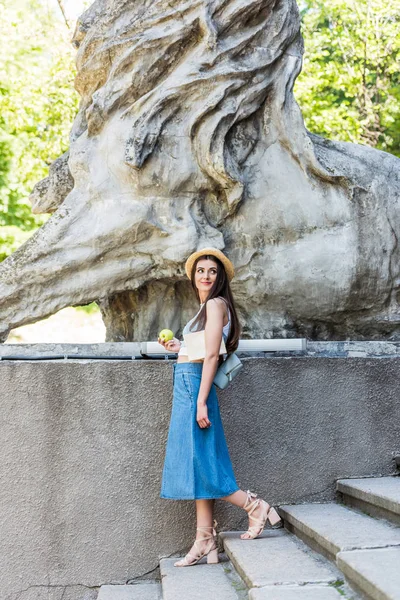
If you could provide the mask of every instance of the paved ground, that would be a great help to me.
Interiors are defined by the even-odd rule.
[[[105,341],[105,336],[106,330],[100,312],[90,313],[71,307],[62,310],[48,318],[33,324],[23,326],[12,330],[8,336],[7,343],[75,343],[101,343]]]

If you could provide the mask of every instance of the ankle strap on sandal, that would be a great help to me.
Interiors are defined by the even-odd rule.
[[[247,496],[245,504],[244,504],[243,508],[250,516],[252,513],[258,505],[260,501],[260,500],[257,496],[257,494],[252,492],[249,490],[247,490]]]
[[[211,529],[213,530],[212,532],[215,537],[216,533],[216,528],[218,524],[218,523],[214,518],[213,525],[211,526],[201,526],[196,528],[196,530],[204,531],[205,530]],[[207,531],[206,531],[207,533],[209,532]]]

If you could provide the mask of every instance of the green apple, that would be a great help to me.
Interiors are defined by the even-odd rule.
[[[172,331],[168,329],[164,329],[160,331],[159,336],[160,339],[165,342],[172,340],[174,336]]]

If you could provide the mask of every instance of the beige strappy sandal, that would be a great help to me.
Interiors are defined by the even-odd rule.
[[[263,532],[265,525],[268,519],[273,528],[277,528],[282,526],[282,521],[277,511],[266,502],[260,498],[257,498],[257,494],[251,492],[247,489],[247,496],[245,504],[243,507],[244,509],[255,523],[255,524],[249,527],[246,533],[251,537],[243,538],[244,533],[240,536],[242,540],[250,539],[254,539],[259,536]],[[264,509],[259,517],[257,518],[251,515],[260,504],[261,502]]]
[[[199,554],[195,555],[188,553],[186,555],[183,559],[174,563],[174,566],[180,567],[185,566],[190,566],[194,565],[202,558],[207,555],[207,564],[215,564],[219,562],[218,553],[218,549],[217,545],[216,534],[217,521],[214,518],[213,526],[198,527],[195,529],[209,534],[194,542],[195,546],[199,542],[209,539],[210,540],[206,546],[204,552]],[[188,557],[196,559],[190,563]],[[208,529],[212,529],[212,532],[203,531]]]

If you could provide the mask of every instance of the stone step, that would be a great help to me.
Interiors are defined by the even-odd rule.
[[[370,598],[378,600],[400,600],[400,547],[393,548],[385,548],[365,550],[359,550],[339,553],[337,557],[337,564],[346,577],[360,590]]]
[[[285,526],[316,549],[335,561],[352,586],[373,600],[400,600],[400,529],[391,523],[362,514],[353,509],[337,504],[309,504],[293,506],[281,506],[279,511],[285,522]]]
[[[252,588],[249,593],[249,600],[344,600],[349,597],[344,592],[340,592],[333,586],[307,585],[305,586],[292,586],[274,587]]]
[[[161,600],[162,596],[161,585],[156,582],[139,582],[135,584],[125,585],[105,585],[101,586],[98,595],[97,600]]]
[[[220,537],[223,542],[225,551],[239,575],[250,589],[249,600],[308,600],[340,600],[342,596],[333,586],[340,586],[344,583],[340,572],[324,558],[310,550],[305,544],[283,529],[271,530],[266,529],[257,539],[247,541],[240,539],[240,532],[221,532]]]
[[[288,505],[279,507],[279,511],[285,522],[285,526],[316,549],[324,554],[330,559],[335,560],[337,553],[341,551],[392,546],[400,546],[400,529],[390,523],[367,516],[347,507],[337,504],[320,504]]]
[[[342,501],[347,505],[360,509],[370,515],[387,519],[399,525],[400,525],[400,477],[383,477],[381,478],[345,479],[337,481],[337,491],[340,493]]]
[[[162,588],[163,600],[238,600],[247,596],[246,587],[238,578],[232,577],[228,577],[226,571],[229,564],[228,560],[222,561],[220,553],[220,562],[216,564],[207,564],[205,557],[198,563],[192,567],[174,567],[174,562],[180,559],[176,558],[160,559],[160,569],[162,580]]]

